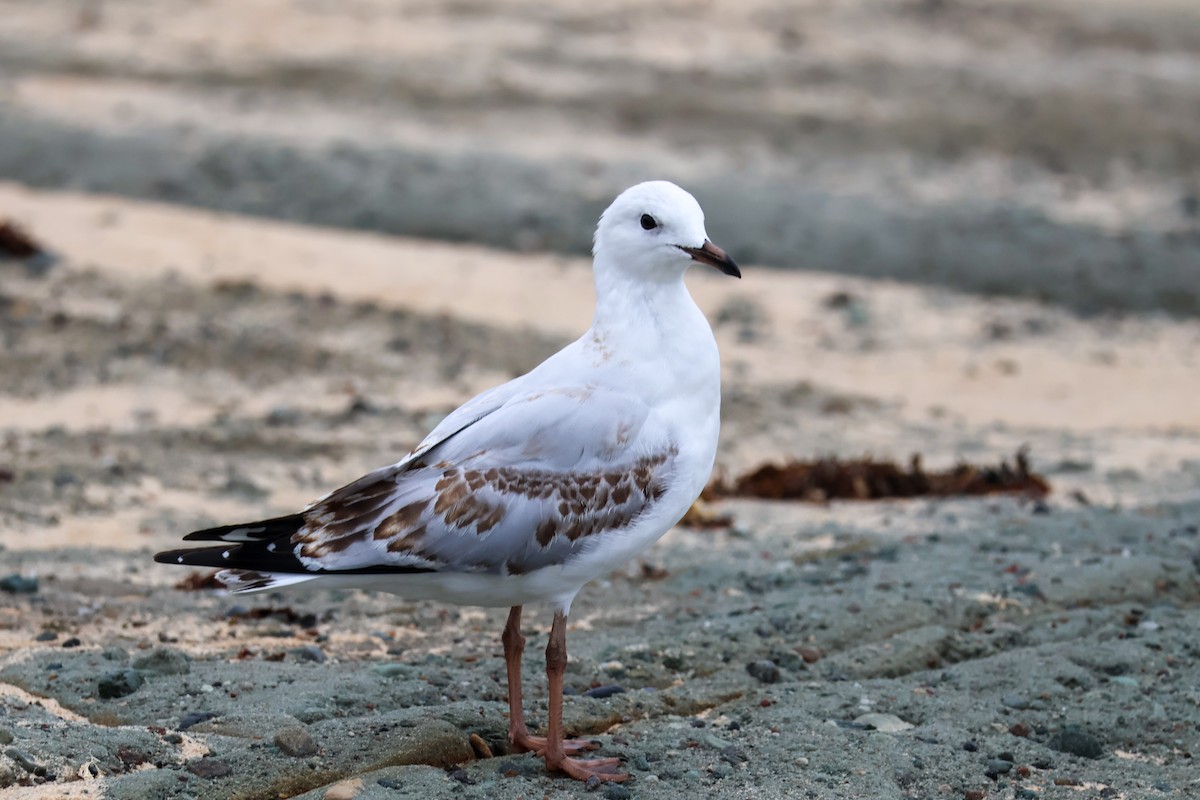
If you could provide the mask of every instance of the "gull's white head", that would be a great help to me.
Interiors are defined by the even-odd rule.
[[[663,280],[677,278],[695,261],[713,266],[728,275],[741,278],[737,264],[720,248],[708,240],[704,225],[704,214],[694,197],[675,184],[665,181],[650,181],[635,185],[621,193],[601,216],[596,232],[593,249],[597,270],[610,270],[649,280]]]

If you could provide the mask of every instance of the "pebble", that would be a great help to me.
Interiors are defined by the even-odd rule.
[[[1008,693],[1001,696],[1001,702],[1006,706],[1018,710],[1024,710],[1029,708],[1029,700],[1025,697],[1021,695],[1013,693]]]
[[[78,477],[74,472],[64,467],[57,470],[53,476],[52,481],[56,488],[62,488],[66,486],[81,483]]]
[[[76,637],[71,637],[63,642],[61,646],[64,648],[70,648],[79,647],[82,643],[80,639]]]
[[[723,750],[732,747],[732,743],[717,736],[711,733],[706,733],[701,738],[704,744],[709,747],[716,750]]]
[[[309,724],[327,719],[331,716],[332,712],[325,708],[317,706],[308,706],[293,712],[293,716],[302,722]]]
[[[793,765],[800,767],[806,767],[810,765],[810,760],[806,757],[799,757],[793,760]]]
[[[285,754],[292,757],[306,757],[318,753],[318,745],[307,730],[299,726],[289,726],[278,731],[274,737],[274,743]]]
[[[640,771],[647,772],[649,771],[651,767],[649,761],[642,755],[638,755],[633,759],[632,764],[634,768]]]
[[[583,693],[588,697],[602,699],[608,698],[626,691],[621,685],[605,685],[604,686],[594,687]]]
[[[982,790],[966,790],[964,793],[964,800],[985,800],[987,794]]]
[[[764,659],[748,663],[746,667],[747,672],[754,678],[763,683],[771,684],[779,682],[781,675],[780,671],[777,665],[771,660]]]
[[[605,789],[603,796],[608,800],[629,800],[631,797],[629,790],[617,784],[610,784]]]
[[[291,406],[281,405],[271,409],[265,418],[265,423],[270,426],[278,426],[293,425],[299,423],[301,419],[301,413]]]
[[[819,648],[805,645],[794,648],[806,664],[813,664],[820,660],[824,653]]]
[[[1104,753],[1104,749],[1099,739],[1076,725],[1067,725],[1047,741],[1047,746],[1054,750],[1086,758],[1093,759],[1101,757]]]
[[[14,735],[7,729],[0,728],[0,745],[6,745],[14,741]]]
[[[465,785],[474,785],[476,782],[466,770],[460,768],[452,771],[448,774],[449,778]]]
[[[309,645],[293,650],[292,653],[298,660],[312,662],[320,664],[325,662],[327,657],[323,650],[319,647],[315,645]]]
[[[41,642],[52,641],[58,638],[58,634],[56,632],[49,630],[44,630],[37,635],[36,640]]]
[[[101,657],[108,661],[123,663],[129,660],[129,653],[124,648],[117,646],[112,646],[104,649],[101,653]]]
[[[891,733],[913,729],[913,725],[892,714],[874,713],[867,713],[856,718],[854,722],[864,726],[872,728],[878,732]]]
[[[721,749],[722,759],[728,763],[734,765],[738,765],[749,760],[748,756],[744,752],[733,746]]]
[[[127,696],[135,692],[144,684],[145,680],[141,673],[133,669],[121,669],[108,672],[103,675],[97,685],[97,694],[102,699],[113,699]]]
[[[0,590],[12,594],[32,594],[38,592],[38,579],[34,577],[27,578],[15,573],[0,579]]]
[[[997,758],[993,758],[987,762],[985,774],[990,778],[994,780],[1001,774],[1006,774],[1013,769],[1013,762]]]
[[[686,660],[681,654],[673,652],[668,652],[663,654],[662,659],[663,666],[671,670],[678,671],[683,669],[686,665]]]
[[[373,669],[376,673],[385,678],[391,678],[406,675],[409,671],[408,666],[403,664],[388,663],[390,664],[380,664],[373,667]]]
[[[148,654],[140,657],[133,661],[132,667],[142,673],[153,676],[189,674],[191,667],[190,658],[183,652],[172,648],[160,647]]]
[[[213,758],[206,757],[190,762],[187,766],[187,770],[196,776],[210,780],[226,776],[232,773],[232,767],[226,762]]]
[[[181,717],[178,725],[176,726],[178,731],[184,731],[202,722],[216,718],[218,715],[211,712],[188,712]]]
[[[391,778],[378,779],[377,784],[383,788],[390,789],[400,790],[404,788],[404,784],[400,780]]]

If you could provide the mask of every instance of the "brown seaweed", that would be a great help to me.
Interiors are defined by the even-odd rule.
[[[998,494],[1013,494],[1040,499],[1051,492],[1050,486],[1044,477],[1031,470],[1026,450],[1016,452],[1012,462],[1003,459],[996,465],[975,465],[963,462],[945,471],[925,471],[920,455],[913,455],[907,467],[867,457],[851,460],[824,458],[811,461],[793,461],[783,465],[766,464],[731,481],[717,480],[705,490],[703,498],[748,497],[761,499],[823,502],[836,499],[871,500],[922,497],[982,496]]]
[[[9,220],[0,220],[0,257],[6,257],[20,259],[32,258],[43,253],[44,249],[29,233],[15,223]]]

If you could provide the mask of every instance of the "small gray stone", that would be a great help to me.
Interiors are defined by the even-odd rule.
[[[47,641],[52,641],[58,638],[58,634],[56,632],[49,630],[44,630],[35,637],[36,641],[42,642]]]
[[[732,747],[732,743],[728,741],[716,736],[711,733],[707,733],[702,736],[702,740],[705,745],[713,749],[719,750],[723,750],[727,748]]]
[[[6,745],[14,741],[14,735],[7,729],[0,728],[0,745]]]
[[[103,675],[97,685],[97,695],[103,699],[112,699],[127,696],[138,690],[145,682],[143,677],[138,671],[131,669],[121,669],[108,672]]]
[[[280,730],[274,735],[274,744],[284,753],[293,757],[307,757],[317,753],[318,747],[314,739],[304,728],[297,726],[291,726]]]
[[[781,677],[780,671],[777,665],[772,661],[765,659],[748,663],[746,667],[747,672],[753,677],[763,683],[771,684],[779,682]]]
[[[0,579],[0,590],[12,594],[32,594],[38,592],[38,579],[34,577],[25,578],[19,574],[12,574]]]
[[[183,714],[177,727],[177,731],[184,731],[202,722],[216,718],[218,715],[211,712],[190,712]]]
[[[388,663],[374,666],[373,669],[376,673],[385,678],[390,678],[404,676],[410,672],[410,668],[404,664]]]
[[[109,661],[119,662],[123,663],[129,660],[129,654],[124,648],[117,646],[113,646],[104,649],[101,653],[101,657]]]
[[[999,775],[1008,773],[1013,767],[1013,762],[998,758],[992,758],[987,763],[985,773],[988,777],[994,779]]]
[[[1015,693],[1007,693],[1001,696],[1001,702],[1006,706],[1018,710],[1023,710],[1029,708],[1029,700],[1022,695]]]
[[[298,660],[312,662],[320,664],[326,662],[326,655],[323,650],[315,645],[309,645],[293,650],[292,653]]]
[[[628,800],[631,796],[630,792],[625,788],[617,784],[609,784],[605,789],[603,796],[607,800]]]
[[[317,706],[308,706],[292,712],[292,716],[304,723],[309,724],[327,719],[334,713],[331,710]]]
[[[190,658],[184,653],[173,648],[159,647],[150,653],[135,660],[132,665],[137,670],[147,675],[157,676],[168,675],[181,675],[190,673]]]
[[[1104,753],[1104,748],[1099,739],[1076,725],[1067,725],[1047,742],[1047,746],[1057,751],[1091,759],[1100,758]]]
[[[205,757],[191,762],[186,767],[189,772],[199,777],[207,779],[214,779],[227,776],[232,773],[232,767],[227,763],[214,758]]]

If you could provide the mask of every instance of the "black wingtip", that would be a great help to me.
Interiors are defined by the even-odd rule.
[[[158,563],[200,567],[227,568],[238,566],[237,559],[231,558],[239,548],[233,547],[207,547],[203,548],[180,549],[164,551],[155,554],[153,558]]]
[[[291,514],[285,516],[253,522],[216,527],[192,532],[183,537],[183,541],[225,541],[239,543],[266,541],[292,535],[304,525],[304,517],[300,514]]]

